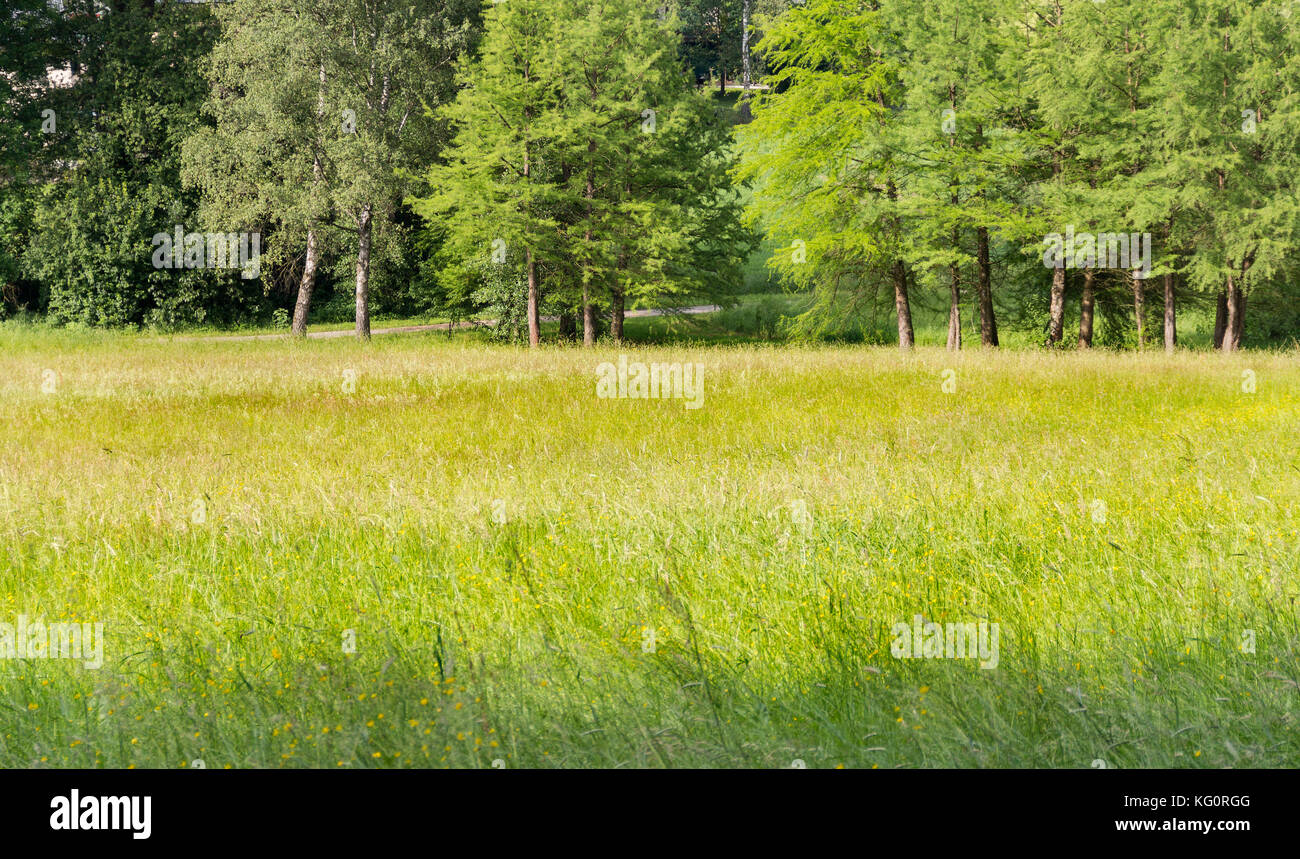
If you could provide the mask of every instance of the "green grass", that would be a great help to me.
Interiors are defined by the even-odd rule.
[[[595,366],[618,352],[550,347],[534,353],[436,334],[354,341],[213,343],[0,327],[0,623],[26,616],[103,622],[106,664],[96,671],[66,659],[0,660],[0,766],[390,767],[763,766],[1092,766],[1293,766],[1300,758],[1297,720],[1300,565],[1300,364],[1295,353],[947,353],[933,348],[706,346],[625,347],[629,356],[704,365],[704,403],[596,399]],[[891,626],[920,614],[938,622],[998,622],[998,667],[983,671],[971,659],[894,659]],[[1255,393],[1241,390],[1245,369],[1255,373]],[[344,370],[355,371],[356,392],[343,391]],[[949,368],[957,391],[941,390]]]

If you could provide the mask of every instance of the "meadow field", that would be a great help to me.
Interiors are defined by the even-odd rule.
[[[0,623],[103,623],[103,666],[62,658],[0,658],[0,766],[9,767],[919,767],[1268,767],[1300,764],[1300,363],[1297,352],[1155,353],[946,350],[840,345],[679,344],[526,350],[444,335],[236,343],[0,326]],[[704,375],[698,409],[679,399],[599,399],[596,367],[623,354],[631,361],[698,363]],[[898,657],[894,628],[923,622],[997,624],[996,659]]]

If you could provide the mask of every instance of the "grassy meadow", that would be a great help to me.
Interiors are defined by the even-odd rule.
[[[1300,364],[1295,353],[948,352],[848,345],[677,344],[528,351],[442,334],[292,342],[208,343],[153,336],[65,332],[0,326],[0,619],[103,622],[105,663],[97,671],[71,659],[0,659],[0,765],[7,767],[792,767],[1266,767],[1300,763]],[[682,400],[597,399],[596,366],[619,356],[703,365],[703,406],[687,410]],[[891,628],[919,616],[938,623],[990,621],[1001,629],[995,669],[971,659],[896,659]]]

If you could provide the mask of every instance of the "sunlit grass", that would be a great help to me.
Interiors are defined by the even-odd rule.
[[[106,666],[95,672],[68,660],[0,660],[0,764],[7,766],[493,766],[837,766],[1275,766],[1300,761],[1296,729],[1300,647],[1295,600],[1300,587],[1300,365],[1293,354],[946,353],[938,349],[670,346],[622,351],[636,357],[704,364],[705,403],[596,399],[595,366],[618,351],[550,348],[534,353],[437,335],[376,339],[220,344],[98,334],[33,333],[0,327],[0,623],[26,616],[104,622]],[[998,668],[983,671],[971,660],[893,658],[891,627],[918,614],[936,622],[986,620],[1001,625]],[[955,371],[956,393],[943,392],[944,369]]]

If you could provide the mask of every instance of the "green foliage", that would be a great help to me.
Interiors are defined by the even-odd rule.
[[[471,303],[482,310],[485,317],[494,320],[492,327],[493,339],[504,342],[516,343],[523,342],[527,335],[527,301],[525,275],[520,258],[516,255],[508,255],[503,262],[487,262],[476,265],[476,280],[479,286],[469,297]]]
[[[748,218],[782,246],[770,262],[789,286],[816,291],[822,315],[851,312],[862,303],[883,305],[893,262],[905,262],[913,283],[929,290],[972,281],[976,232],[988,236],[989,265],[1013,325],[1045,329],[1051,270],[1039,264],[1045,236],[1066,231],[1152,234],[1152,275],[1174,274],[1180,300],[1197,307],[1226,287],[1281,295],[1295,271],[1300,247],[1300,154],[1294,144],[1300,132],[1300,19],[1267,6],[1224,0],[1194,4],[1077,0],[1002,0],[868,3],[857,0],[811,0],[769,21],[759,49],[769,62],[772,91],[757,99],[755,121],[739,131],[746,158],[737,175],[757,183]],[[1135,276],[1124,272],[1098,280],[1107,313],[1125,299],[1134,312]],[[1261,321],[1263,337],[1285,337],[1271,316]],[[1147,307],[1160,298],[1149,280]]]
[[[182,178],[200,197],[199,215],[202,226],[223,231],[261,229],[275,234],[264,248],[264,271],[287,291],[295,288],[305,232],[332,215],[327,185],[315,179],[313,169],[322,151],[324,137],[337,129],[338,121],[327,122],[320,103],[321,47],[306,3],[283,9],[258,0],[243,0],[216,8],[222,34],[203,64],[207,88],[202,106],[205,123],[195,128],[182,145]],[[343,235],[322,229],[317,237],[329,257],[346,249]]]
[[[166,325],[237,319],[259,303],[258,287],[227,272],[153,268],[151,239],[157,232],[171,233],[176,224],[196,230],[196,200],[180,189],[180,144],[197,126],[203,83],[197,64],[211,46],[216,31],[207,8],[167,3],[152,8],[128,4],[95,17],[81,14],[61,33],[79,47],[72,54],[80,74],[59,96],[58,139],[41,152],[40,168],[52,178],[32,197],[31,234],[21,262],[24,275],[40,282],[39,304],[53,321],[91,325]]]
[[[891,110],[899,93],[898,66],[882,49],[887,40],[880,13],[871,3],[813,0],[771,21],[761,47],[774,71],[767,81],[772,89],[755,99],[753,122],[736,131],[745,157],[734,173],[743,181],[754,181],[754,194],[747,212],[748,222],[779,242],[769,262],[794,287],[816,290],[821,311],[837,314],[852,313],[858,296],[872,289],[904,241],[896,195],[899,163],[894,150],[885,142],[895,118]]]
[[[0,20],[0,319],[13,307],[33,305],[40,296],[24,272],[22,258],[30,240],[33,201],[38,182],[46,178],[61,150],[59,143],[65,135],[59,131],[58,118],[66,103],[65,90],[52,84],[46,69],[64,65],[73,52],[74,40],[69,36],[68,27],[46,0],[11,0]]]
[[[65,102],[61,88],[54,85],[47,74],[48,69],[62,67],[74,54],[76,42],[72,26],[45,0],[9,0],[0,21],[0,195],[12,191],[31,177],[42,175],[41,153],[58,138],[57,117]],[[55,127],[51,130],[46,124],[48,110],[55,110]],[[68,17],[81,10],[79,3],[71,3]]]
[[[752,123],[730,95],[695,90],[692,77],[739,71],[742,0],[513,0],[481,8],[477,0],[239,0],[231,4],[66,2],[61,15],[41,0],[15,0],[0,24],[0,314],[22,307],[78,324],[180,324],[267,316],[300,282],[309,230],[320,248],[320,300],[340,305],[363,273],[378,312],[467,314],[500,303],[511,278],[486,288],[483,274],[499,243],[526,274],[531,264],[550,312],[719,301],[781,285],[816,298],[796,328],[810,335],[913,305],[924,314],[941,313],[953,286],[967,299],[987,275],[994,289],[987,305],[1020,334],[1039,336],[1054,316],[1052,270],[1042,265],[1043,237],[1072,225],[1077,231],[1152,233],[1152,280],[1136,284],[1131,272],[1098,272],[1099,339],[1123,343],[1144,292],[1143,327],[1159,327],[1160,276],[1173,275],[1179,308],[1204,315],[1225,288],[1247,297],[1249,343],[1282,343],[1297,334],[1292,304],[1299,265],[1300,10],[1238,1],[1074,0],[753,0],[753,65],[771,88],[754,94]],[[196,230],[263,234],[263,279],[244,283],[225,273],[151,269],[147,240],[177,224]],[[1065,275],[1066,319],[1078,319],[1079,272]],[[768,268],[760,271],[751,256],[760,234]],[[357,265],[369,238],[370,263]]]
[[[495,255],[507,252],[526,261],[531,256],[551,299],[571,307],[621,291],[630,301],[650,303],[688,295],[717,295],[735,288],[750,239],[739,225],[739,206],[726,178],[731,158],[726,133],[707,96],[695,92],[679,67],[670,21],[660,21],[650,4],[635,0],[554,3],[523,0],[490,8],[480,56],[461,65],[461,95],[441,113],[457,130],[446,159],[425,177],[432,194],[412,201],[413,208],[433,224],[443,242],[443,278],[451,295],[469,296],[478,287],[475,272]]]
[[[311,235],[322,259],[321,271],[336,284],[364,276],[377,308],[406,313],[417,304],[406,286],[418,271],[408,214],[399,205],[412,172],[427,163],[442,143],[445,129],[427,109],[448,99],[453,88],[452,58],[473,46],[478,8],[468,0],[421,0],[415,3],[342,0],[282,3],[241,0],[218,11],[222,34],[205,66],[209,89],[203,112],[212,122],[191,135],[185,146],[185,180],[202,194],[204,222],[216,225],[257,224],[275,236],[267,251],[267,264],[284,292],[296,292],[305,264],[307,237]],[[362,245],[370,256],[361,262]]]

